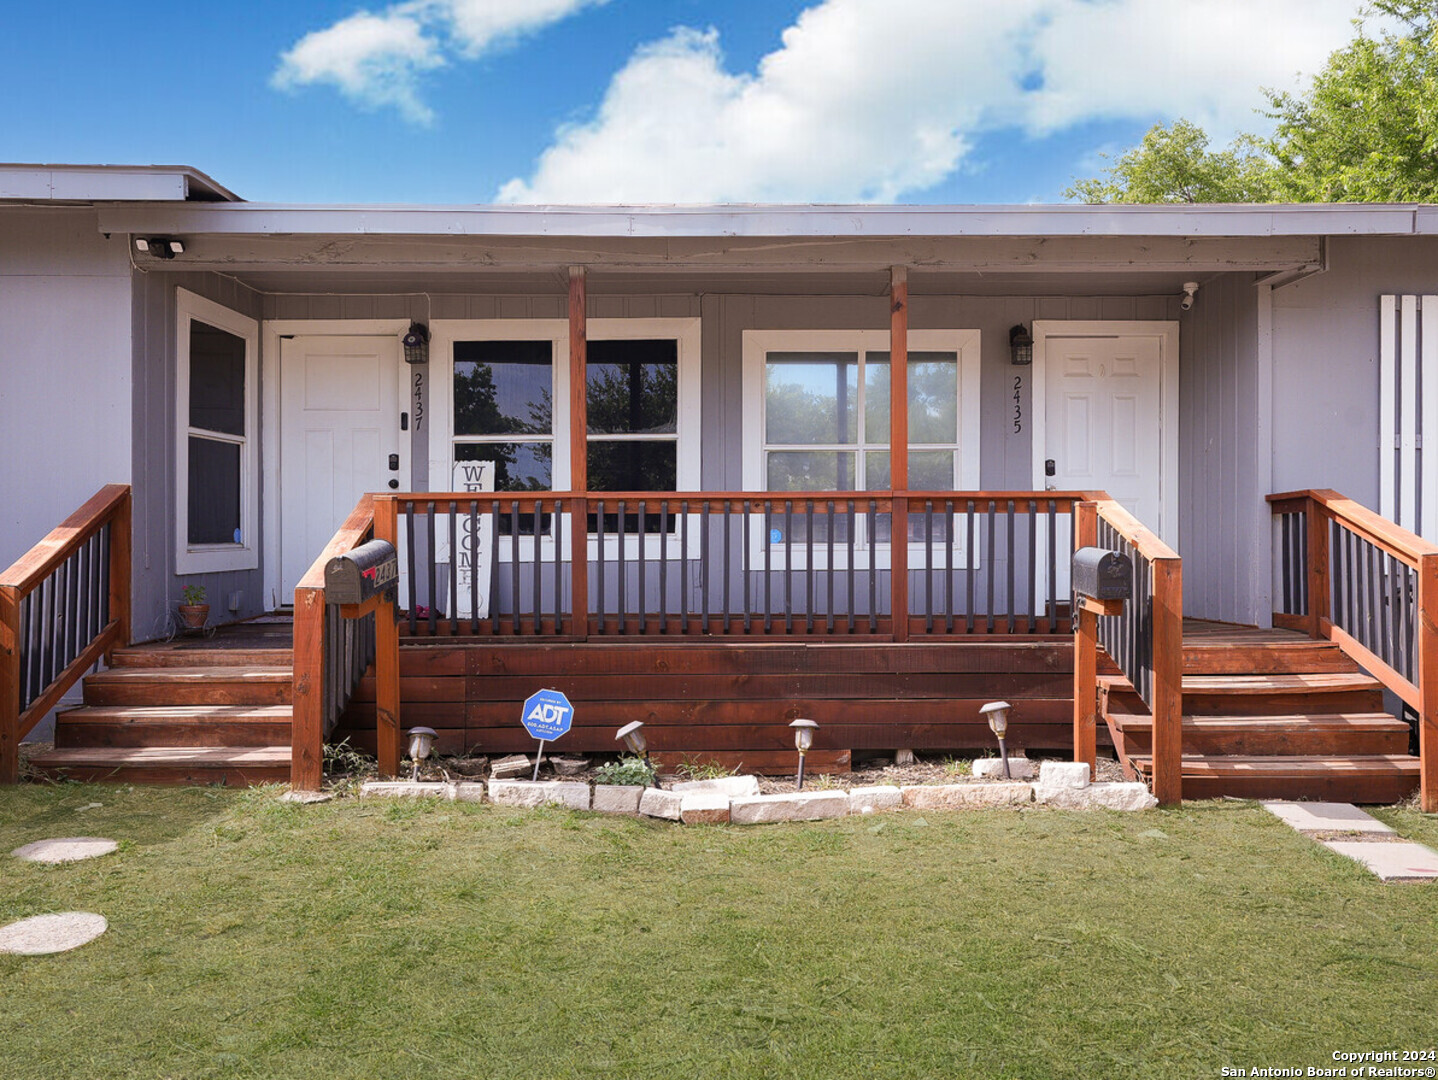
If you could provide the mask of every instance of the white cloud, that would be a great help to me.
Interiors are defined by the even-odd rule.
[[[282,55],[272,83],[283,90],[311,84],[333,84],[347,97],[366,108],[394,107],[409,121],[427,125],[435,116],[418,94],[421,74],[445,66],[452,54],[469,60],[605,0],[411,0],[388,7],[378,15],[363,10],[326,28],[309,33]]]
[[[1219,136],[1256,125],[1261,86],[1291,87],[1298,71],[1314,72],[1352,34],[1353,0],[1009,0],[1002,7],[989,0],[826,0],[804,11],[752,73],[727,69],[716,32],[682,28],[638,50],[614,77],[591,121],[561,128],[529,177],[504,184],[498,198],[515,202],[889,201],[936,184],[956,170],[981,133],[1011,127],[1041,135],[1097,118],[1192,118]]]

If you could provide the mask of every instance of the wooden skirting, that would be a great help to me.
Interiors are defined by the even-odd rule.
[[[802,716],[821,724],[815,748],[826,752],[883,752],[902,748],[938,752],[994,749],[994,738],[977,710],[989,700],[1011,701],[1010,747],[1066,751],[1072,748],[1072,638],[969,638],[957,643],[824,643],[682,642],[495,643],[472,639],[457,643],[408,644],[401,650],[402,727],[425,725],[437,729],[442,752],[506,753],[532,751],[535,745],[519,724],[522,700],[540,688],[561,689],[575,705],[574,727],[555,749],[591,753],[616,751],[615,730],[627,722],[643,720],[651,748],[659,754],[741,753],[791,769],[793,737],[787,723]],[[374,683],[365,679],[334,736],[368,749],[374,738]]]

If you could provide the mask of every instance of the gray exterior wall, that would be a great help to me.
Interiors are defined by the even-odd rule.
[[[9,565],[105,484],[131,481],[130,269],[124,236],[106,240],[99,233],[93,209],[0,208],[0,462],[0,569]]]
[[[1260,399],[1259,298],[1252,274],[1230,274],[1208,281],[1198,293],[1194,307],[1180,318],[1179,519],[1179,552],[1183,559],[1185,615],[1244,623],[1266,623],[1272,612],[1265,595],[1270,533],[1260,438]]]
[[[172,630],[174,610],[184,586],[195,582],[205,586],[213,623],[261,614],[272,606],[262,592],[262,569],[181,576],[175,573],[176,559],[176,289],[182,287],[244,315],[260,318],[260,295],[229,279],[210,273],[136,273],[133,277],[132,357],[134,389],[133,436],[134,511],[132,628],[137,641],[163,637]],[[229,610],[230,597],[237,591],[241,594],[238,610]],[[260,506],[262,534],[265,494],[261,485]]]
[[[1438,238],[1423,237],[1408,239],[1330,238],[1328,271],[1276,291],[1273,295],[1273,480],[1276,491],[1328,486],[1375,510],[1379,507],[1378,411],[1379,397],[1379,296],[1388,293],[1438,293]]]

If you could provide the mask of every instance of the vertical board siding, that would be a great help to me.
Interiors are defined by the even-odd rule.
[[[1179,551],[1184,559],[1184,612],[1195,617],[1249,623],[1262,622],[1269,615],[1256,610],[1252,583],[1260,578],[1255,560],[1270,558],[1270,518],[1259,483],[1259,371],[1257,291],[1251,274],[1229,274],[1204,283],[1192,310],[1181,315],[1179,419]]]
[[[1379,513],[1430,540],[1438,540],[1438,496],[1433,479],[1438,472],[1438,295],[1382,295],[1379,299],[1379,434],[1378,445],[1380,494]]]

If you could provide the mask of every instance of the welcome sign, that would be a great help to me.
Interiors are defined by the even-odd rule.
[[[488,506],[481,506],[473,517],[461,509],[456,526],[456,544],[458,548],[451,561],[451,570],[457,581],[457,618],[488,618],[494,553],[494,521]],[[491,461],[467,461],[454,463],[451,489],[457,493],[492,493],[495,489],[495,464]],[[477,600],[478,610],[472,612],[472,600]]]

